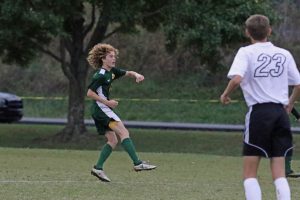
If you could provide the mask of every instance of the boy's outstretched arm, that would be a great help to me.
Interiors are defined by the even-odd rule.
[[[144,76],[136,72],[132,71],[127,71],[125,75],[126,76],[128,76],[136,79],[137,84],[138,83],[144,80]]]
[[[224,104],[229,104],[231,100],[229,96],[235,89],[237,89],[242,80],[242,77],[238,75],[237,75],[233,77],[229,82],[226,88],[220,98],[221,103]]]

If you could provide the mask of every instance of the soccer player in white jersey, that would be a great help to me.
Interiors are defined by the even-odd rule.
[[[105,135],[107,142],[102,148],[99,158],[96,164],[91,170],[91,174],[95,176],[102,181],[107,182],[111,181],[104,172],[103,167],[104,163],[110,155],[118,142],[118,137],[120,138],[122,147],[123,147],[130,157],[133,163],[133,167],[135,171],[150,170],[157,167],[141,160],[140,160],[136,153],[134,145],[129,135],[129,131],[125,127],[121,120],[113,110],[119,103],[115,100],[110,98],[109,94],[112,82],[124,76],[131,77],[135,79],[137,83],[138,83],[144,80],[144,76],[136,72],[123,70],[115,66],[118,50],[108,44],[97,44],[90,51],[87,59],[89,63],[96,71],[88,87],[87,96],[91,98],[93,102],[91,109],[93,119],[98,132],[101,135]]]
[[[293,107],[294,103],[300,96],[300,76],[293,58],[289,51],[275,46],[267,39],[271,33],[271,29],[268,17],[261,15],[252,15],[246,21],[246,34],[250,39],[252,44],[248,46],[240,48],[235,57],[227,77],[231,79],[220,98],[221,103],[226,104],[230,103],[230,94],[240,86],[243,92],[244,97],[249,110],[245,118],[245,126],[243,152],[243,172],[245,195],[247,200],[261,200],[262,197],[259,183],[257,179],[257,171],[261,157],[265,157],[270,158],[270,164],[272,176],[276,190],[277,200],[290,200],[291,196],[289,185],[285,176],[284,156],[291,156],[293,147],[292,142],[292,137],[288,115]],[[290,98],[288,87],[294,85]]]

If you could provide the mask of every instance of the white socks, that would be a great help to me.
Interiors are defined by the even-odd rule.
[[[279,177],[281,178],[277,178],[274,182],[276,190],[276,192],[277,200],[289,200],[291,199],[291,195],[289,185],[286,178],[284,177]]]
[[[244,180],[244,185],[246,200],[260,200],[262,199],[261,190],[258,182],[256,178],[248,178]],[[274,183],[276,190],[276,192],[277,200],[291,200],[291,195],[289,185],[286,178],[284,177],[280,177],[275,180]]]
[[[260,200],[262,199],[261,190],[258,182],[256,178],[248,178],[244,180],[244,185],[246,200]]]

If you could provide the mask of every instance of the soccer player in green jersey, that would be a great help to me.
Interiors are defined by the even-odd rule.
[[[119,51],[109,44],[97,44],[90,51],[87,59],[89,64],[95,69],[97,70],[93,77],[91,82],[88,87],[87,96],[94,100],[92,107],[92,117],[95,123],[97,130],[100,135],[105,135],[107,142],[102,149],[98,161],[91,171],[91,174],[95,176],[102,181],[106,182],[110,182],[110,180],[103,171],[103,167],[104,163],[110,155],[112,151],[116,146],[118,142],[118,137],[120,138],[121,144],[132,160],[134,165],[133,167],[135,171],[150,170],[157,167],[139,159],[136,152],[134,145],[129,135],[129,133],[120,119],[113,110],[118,104],[117,100],[110,99],[109,95],[111,83],[122,76],[134,78],[138,83],[144,80],[144,76],[133,71],[128,71],[115,67],[116,59],[118,52]]]

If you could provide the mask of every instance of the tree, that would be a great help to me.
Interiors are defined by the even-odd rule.
[[[40,52],[47,54],[59,62],[64,74],[69,81],[69,93],[68,122],[65,128],[57,135],[64,141],[77,138],[86,132],[86,128],[84,122],[84,100],[86,92],[86,80],[88,69],[86,58],[89,50],[96,44],[103,41],[112,35],[117,32],[131,33],[136,32],[136,24],[154,30],[158,25],[160,13],[159,11],[164,5],[164,3],[154,1],[116,0],[64,0],[66,1],[54,0],[45,1],[39,0],[16,0],[14,1],[6,0],[0,2],[1,10],[0,24],[1,22],[0,42],[1,54],[4,62],[15,62],[21,65],[26,65]],[[59,51],[55,52],[50,51],[47,47],[52,40],[59,40]]]
[[[236,41],[240,31],[240,26],[247,16],[255,11],[266,11],[269,5],[268,1],[250,0],[213,1],[209,0],[202,1],[198,0],[122,0],[50,0],[46,1],[40,0],[0,0],[0,54],[4,62],[11,63],[15,62],[21,65],[26,65],[41,52],[50,56],[60,63],[63,72],[69,82],[69,91],[68,122],[64,129],[56,135],[63,141],[67,141],[71,139],[77,139],[87,131],[84,122],[84,100],[86,92],[86,80],[89,67],[86,60],[88,52],[94,45],[103,41],[116,33],[138,33],[138,27],[143,27],[150,31],[163,27],[166,34],[167,41],[166,45],[169,50],[175,49],[179,44],[185,47],[192,47],[197,50],[203,63],[209,63],[216,58],[210,56],[215,54],[219,46]],[[58,41],[59,46],[56,52],[49,50],[48,45],[53,41]]]
[[[300,1],[278,1],[276,5],[276,10],[278,10],[281,19],[276,30],[274,40],[275,38],[276,44],[277,44],[284,48],[288,49],[295,55],[299,55],[300,53],[300,15],[299,11],[300,7]],[[294,56],[296,62],[299,67],[300,64],[300,59],[298,56]]]
[[[271,18],[272,21],[277,19],[276,18],[275,12],[272,7],[272,2],[267,0],[251,0],[247,1],[243,0],[230,0],[226,1],[218,0],[203,0],[181,1],[179,0],[168,9],[167,19],[163,25],[167,40],[166,47],[171,52],[179,46],[181,46],[185,49],[190,49],[199,57],[202,64],[205,64],[210,71],[216,71],[220,65],[219,61],[221,60],[220,53],[221,47],[237,42],[246,41],[243,32],[245,20],[252,14],[264,14]]]

